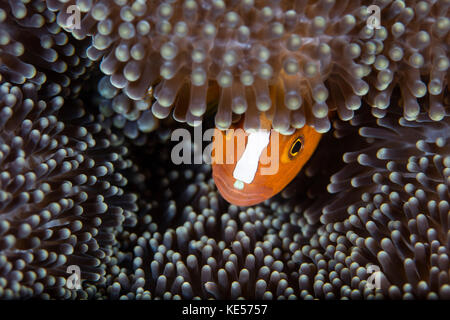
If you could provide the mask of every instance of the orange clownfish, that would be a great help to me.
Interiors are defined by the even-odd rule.
[[[220,193],[228,202],[240,206],[251,206],[267,200],[281,191],[293,180],[314,152],[321,138],[321,134],[312,127],[307,125],[300,129],[295,130],[291,135],[282,135],[272,129],[271,123],[262,112],[260,119],[260,130],[245,132],[243,128],[244,119],[231,126],[231,130],[223,131],[215,129],[213,144],[212,171],[214,181]]]

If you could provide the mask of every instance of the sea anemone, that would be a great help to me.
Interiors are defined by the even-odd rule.
[[[81,89],[82,79],[93,63],[85,56],[86,42],[79,42],[75,45],[70,42],[71,36],[62,30],[56,22],[56,15],[47,9],[44,1],[0,1],[0,82],[8,81],[13,84],[33,83],[39,86],[40,95],[49,99],[57,96],[64,97],[76,97]]]
[[[450,136],[450,118],[447,114],[438,124],[429,119],[427,114],[420,113],[418,122],[411,122],[402,117],[390,114],[374,123],[365,123],[364,118],[355,119],[353,124],[359,128],[358,134],[367,140],[367,145],[358,151],[344,153],[343,158],[347,165],[332,176],[327,190],[336,196],[329,198],[330,203],[324,207],[320,221],[325,225],[328,232],[342,234],[341,239],[335,237],[324,240],[323,246],[341,247],[339,254],[346,251],[355,265],[356,269],[369,263],[380,266],[383,276],[383,282],[381,290],[384,296],[394,299],[446,299],[450,299],[449,272],[450,236],[449,224],[450,149],[448,143]],[[334,258],[338,258],[336,249]]]
[[[0,298],[120,299],[450,299],[449,258],[450,253],[449,210],[450,171],[448,77],[449,1],[354,1],[312,0],[287,1],[221,0],[114,1],[54,0],[0,1]],[[257,127],[261,111],[267,112],[274,128],[284,134],[308,124],[325,133],[314,155],[295,179],[280,194],[256,206],[244,208],[227,203],[216,190],[209,165],[174,165],[170,159],[172,129],[185,126],[170,119],[196,126],[202,119],[204,127],[228,128],[232,122],[245,115],[245,128]],[[82,290],[71,290],[67,286],[69,264],[81,267]],[[372,3],[381,9],[380,29],[367,25]],[[377,269],[378,287],[369,287],[371,266]],[[80,29],[69,24],[78,9],[81,14]]]
[[[81,101],[67,102],[64,108],[54,100],[48,102],[38,99],[36,85],[27,82],[20,86],[7,83],[0,85],[1,100],[0,107],[0,254],[0,298],[50,297],[59,298],[82,297],[87,293],[70,290],[65,287],[67,275],[66,268],[70,265],[79,265],[83,281],[103,283],[105,273],[105,260],[109,259],[114,238],[110,232],[113,228],[133,218],[132,213],[135,209],[135,196],[122,190],[128,181],[120,172],[132,164],[124,158],[128,149],[116,144],[115,137],[104,131],[100,125],[94,121],[94,116],[86,113]]]
[[[96,104],[100,111],[105,118],[104,125],[122,130],[123,134],[134,143],[138,145],[144,145],[147,140],[146,133],[153,131],[157,127],[159,123],[158,119],[154,117],[150,110],[152,102],[152,97],[147,97],[141,100],[132,100],[125,94],[121,90],[116,88],[111,85],[107,77],[103,76],[98,83],[98,92],[100,95],[93,93],[94,98],[90,98],[95,106]]]
[[[76,47],[70,42],[71,38],[56,22],[56,15],[47,9],[44,1],[1,1],[0,9],[0,133],[0,297],[4,299],[33,297],[52,298],[88,297],[89,291],[72,291],[65,287],[67,277],[66,268],[70,265],[78,265],[81,269],[81,276],[84,281],[103,283],[105,273],[105,263],[109,258],[114,240],[110,230],[119,225],[133,223],[133,212],[136,208],[135,196],[122,190],[128,180],[120,173],[132,164],[125,158],[127,151],[116,137],[99,125],[92,114],[87,111],[82,101],[76,99],[81,89],[82,81],[93,64],[85,55],[85,47],[81,41]]]
[[[450,26],[447,14],[450,1],[376,1],[382,17],[379,28],[374,29],[367,21],[372,13],[366,7],[375,3],[368,1],[301,0],[297,1],[228,1],[216,0],[199,2],[194,0],[150,2],[138,0],[129,3],[117,0],[112,3],[103,0],[82,2],[51,0],[46,1],[50,9],[58,12],[58,23],[79,39],[91,38],[91,45],[87,51],[88,57],[95,61],[101,59],[100,69],[108,76],[112,85],[123,90],[128,97],[135,100],[143,99],[153,90],[156,100],[151,109],[157,118],[167,118],[173,109],[174,119],[194,125],[206,114],[209,99],[219,101],[215,118],[216,128],[225,129],[240,115],[246,114],[245,128],[253,128],[259,125],[258,112],[265,111],[272,113],[274,129],[286,133],[307,123],[324,133],[330,129],[329,110],[337,110],[340,119],[351,120],[354,110],[361,107],[361,97],[367,96],[376,117],[382,117],[389,104],[391,92],[397,83],[402,82],[401,91],[405,116],[414,120],[420,110],[417,99],[428,95],[427,109],[432,119],[438,120],[443,118],[442,96],[447,84],[448,57],[445,44]],[[80,29],[71,29],[68,8],[77,3],[82,16]]]
[[[403,114],[404,118],[411,121],[417,119],[420,113],[426,110],[431,119],[437,121],[443,119],[446,113],[443,103],[448,84],[448,70],[449,66],[448,49],[450,22],[448,15],[450,0],[442,1],[393,1],[388,10],[383,11],[382,23],[385,28],[383,32],[386,38],[380,48],[371,43],[372,50],[377,51],[377,56],[368,57],[371,61],[373,71],[369,77],[370,89],[367,96],[368,103],[373,107],[372,114],[379,118],[383,117],[390,104],[392,93],[398,84],[402,99],[400,104],[403,108]]]

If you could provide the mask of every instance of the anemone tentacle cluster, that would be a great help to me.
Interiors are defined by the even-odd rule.
[[[341,243],[351,251],[353,260],[361,265],[371,262],[381,267],[384,277],[383,292],[388,298],[419,299],[450,299],[449,270],[450,233],[449,229],[450,209],[450,148],[448,142],[450,138],[450,119],[447,114],[438,124],[429,119],[427,114],[420,114],[421,121],[417,123],[390,114],[375,124],[367,125],[355,121],[361,137],[373,140],[368,146],[358,151],[345,153],[343,158],[347,165],[331,177],[328,191],[336,196],[323,210],[321,221],[329,227],[329,232],[339,232],[345,234],[341,241],[329,239],[335,245]]]
[[[406,84],[401,86],[405,116],[411,120],[416,118],[420,110],[418,99],[427,96],[427,108],[432,119],[440,120],[444,114],[442,96],[447,86],[449,21],[448,16],[449,1],[360,1],[308,0],[290,1],[219,0],[203,1],[188,0],[147,2],[139,0],[129,2],[118,0],[111,2],[102,0],[85,2],[49,0],[48,5],[50,9],[58,12],[58,23],[65,28],[70,27],[69,7],[77,3],[82,13],[81,29],[71,29],[73,35],[79,39],[91,38],[91,45],[87,51],[88,57],[94,61],[101,60],[100,68],[112,84],[133,100],[143,100],[152,91],[156,99],[151,108],[153,115],[159,118],[166,118],[172,113],[175,119],[192,125],[201,120],[208,107],[208,95],[217,96],[218,104],[215,120],[217,128],[225,129],[240,115],[246,114],[245,128],[259,127],[259,112],[268,111],[272,115],[274,128],[284,134],[307,123],[324,133],[330,129],[329,110],[336,110],[341,119],[351,119],[355,110],[360,108],[362,96],[367,98],[375,115],[380,118],[385,114],[393,88],[400,82]],[[376,29],[367,24],[370,14],[366,7],[376,4],[381,11],[381,27]]]
[[[450,1],[393,1],[388,10],[383,11],[383,25],[386,29],[381,31],[386,38],[382,45],[368,44],[377,55],[369,58],[373,71],[369,77],[370,90],[367,96],[368,103],[373,107],[372,114],[378,118],[382,118],[390,104],[392,93],[399,83],[402,100],[400,104],[403,109],[403,116],[410,121],[417,120],[420,113],[426,110],[430,118],[436,121],[442,120],[446,114],[444,101],[445,91],[448,96],[448,87],[450,27],[449,11]]]
[[[42,0],[34,0],[32,1],[0,1],[0,82],[6,81],[15,84],[32,83],[39,87],[40,95],[47,98],[58,97],[76,97],[81,89],[82,79],[93,64],[86,56],[86,42],[80,42],[75,45],[69,41],[71,37],[56,22],[56,15],[46,8],[46,3]]]
[[[159,122],[157,118],[153,117],[151,111],[152,97],[147,97],[141,100],[132,100],[120,90],[111,85],[107,77],[103,77],[99,80],[98,87],[99,98],[94,98],[94,104],[98,105],[100,111],[103,115],[108,125],[122,130],[125,136],[138,145],[143,145],[146,141],[146,133],[153,131],[158,126]]]
[[[0,125],[0,298],[30,297],[34,296],[68,298],[77,293],[65,287],[68,264],[81,266],[83,279],[101,283],[104,279],[105,260],[110,253],[113,240],[111,230],[122,223],[135,209],[135,196],[124,191],[127,180],[120,172],[130,166],[130,162],[123,159],[128,149],[114,143],[114,139],[95,122],[93,115],[87,114],[81,102],[70,104],[60,111],[60,105],[38,99],[36,85],[27,82],[19,86],[4,82],[0,87],[1,98],[0,109],[1,118]]]

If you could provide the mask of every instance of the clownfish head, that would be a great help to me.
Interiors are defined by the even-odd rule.
[[[281,191],[293,180],[314,152],[322,136],[315,129],[307,125],[300,129],[295,130],[291,135],[282,135],[269,127],[266,120],[265,129],[255,130],[248,132],[243,129],[243,119],[227,131],[215,130],[213,145],[212,170],[214,182],[223,198],[233,204],[240,206],[251,206],[267,200]]]

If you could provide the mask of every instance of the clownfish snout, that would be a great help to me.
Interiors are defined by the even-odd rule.
[[[223,198],[230,203],[239,206],[250,206],[255,205],[264,201],[270,198],[273,194],[273,190],[269,187],[261,186],[256,187],[236,179],[229,175],[223,174],[220,166],[213,171],[213,177],[215,184]],[[242,192],[245,187],[245,193]]]

